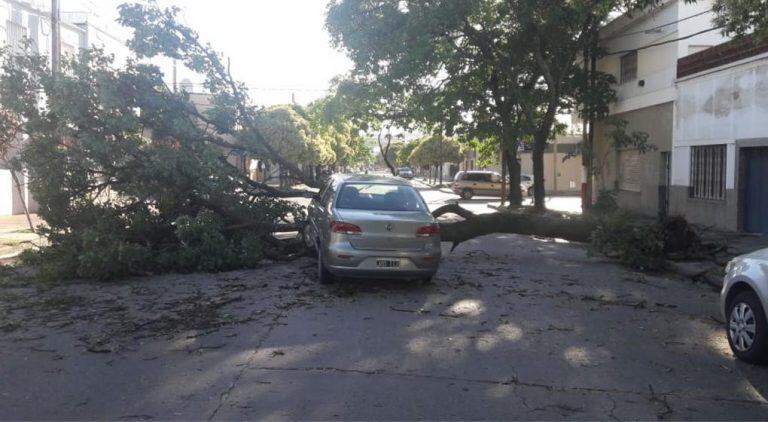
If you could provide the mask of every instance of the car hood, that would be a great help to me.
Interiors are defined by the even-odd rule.
[[[766,249],[760,249],[750,253],[741,256],[738,258],[746,258],[758,260],[768,261],[768,248],[764,248]]]

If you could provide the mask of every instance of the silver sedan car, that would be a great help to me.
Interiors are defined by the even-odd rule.
[[[313,198],[308,210],[308,222],[304,231],[304,239],[317,253],[319,279],[321,283],[330,283],[336,277],[388,278],[411,279],[427,282],[437,271],[441,255],[439,226],[430,213],[421,195],[408,181],[397,178],[369,175],[332,176],[320,193]]]
[[[726,321],[726,330],[729,344],[735,356],[744,361],[755,363],[763,363],[768,362],[768,315],[766,311],[768,307],[768,249],[764,249],[737,257],[728,263],[721,293],[721,308]]]

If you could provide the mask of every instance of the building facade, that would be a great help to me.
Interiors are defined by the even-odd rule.
[[[597,62],[598,70],[611,74],[616,78],[617,101],[610,106],[610,117],[627,121],[626,131],[645,133],[652,148],[644,153],[637,149],[629,148],[617,149],[610,135],[614,128],[608,119],[596,124],[594,149],[596,173],[594,177],[595,195],[602,190],[615,191],[620,206],[647,215],[666,214],[669,210],[674,103],[676,95],[677,60],[723,42],[722,34],[712,27],[711,1],[702,1],[692,4],[677,0],[663,2],[646,13],[621,16],[608,24],[600,31],[600,45],[608,54]]]
[[[674,132],[670,200],[671,212],[685,216],[690,222],[717,227],[728,230],[768,234],[768,123],[768,42],[756,42],[749,38],[733,40],[682,59],[678,63],[677,98],[674,110]]]

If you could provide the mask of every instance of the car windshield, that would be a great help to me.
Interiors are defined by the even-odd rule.
[[[369,210],[374,211],[426,211],[426,207],[418,194],[414,188],[409,186],[381,184],[351,183],[343,186],[336,203],[336,208],[341,209]]]

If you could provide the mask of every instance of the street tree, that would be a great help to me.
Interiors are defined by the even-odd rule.
[[[485,139],[494,136],[503,141],[510,151],[516,151],[518,142],[523,135],[517,85],[521,83],[519,75],[525,72],[516,68],[527,68],[532,64],[521,59],[526,54],[507,36],[510,31],[509,7],[506,3],[474,0],[458,2],[448,1],[425,2],[401,1],[346,0],[333,3],[329,8],[327,25],[336,46],[346,51],[356,65],[345,81],[352,93],[363,93],[376,108],[392,104],[397,107],[390,113],[409,123],[420,124],[430,129],[438,129],[447,134],[460,133],[463,137]],[[519,182],[519,164],[513,159],[511,173],[513,185]],[[511,199],[516,205],[521,202],[520,192],[515,190]],[[375,97],[378,93],[387,97],[381,102]],[[505,50],[503,57],[495,50]],[[540,97],[530,94],[531,101]]]
[[[350,120],[338,115],[335,110],[334,97],[330,95],[315,101],[305,109],[298,107],[303,110],[303,114],[309,121],[314,134],[324,139],[331,147],[335,155],[335,162],[330,166],[337,170],[345,170],[351,167],[371,164],[372,157],[363,137],[361,129],[353,124]]]
[[[309,186],[316,186],[317,182],[294,162],[280,155],[259,129],[257,122],[260,109],[252,104],[245,86],[233,78],[228,67],[223,63],[222,55],[203,42],[196,31],[178,22],[177,15],[180,9],[176,7],[163,9],[151,4],[124,4],[120,6],[118,22],[134,31],[127,44],[139,59],[145,58],[164,57],[181,61],[187,68],[204,76],[205,80],[203,85],[211,94],[211,108],[204,113],[197,113],[196,117],[218,134],[233,136],[236,140],[235,144],[218,140],[226,147],[238,148],[258,156],[264,157],[286,169],[292,176]]]
[[[712,10],[717,14],[714,22],[717,26],[722,27],[725,33],[728,34],[741,36],[751,34],[763,38],[768,36],[768,1],[764,0],[713,0]]]
[[[232,147],[226,136],[211,129],[209,121],[225,117],[198,112],[187,93],[174,93],[163,84],[163,76],[157,67],[129,60],[124,68],[115,68],[111,57],[98,50],[84,50],[78,57],[63,61],[61,73],[53,76],[46,57],[32,52],[17,55],[5,49],[0,76],[0,127],[18,126],[18,135],[26,137],[18,162],[29,172],[29,188],[39,204],[38,213],[46,223],[39,229],[49,245],[24,255],[25,262],[36,265],[43,276],[109,279],[126,275],[165,271],[213,271],[256,266],[264,257],[283,258],[303,249],[299,241],[278,241],[273,232],[298,230],[304,217],[304,209],[279,197],[289,194],[253,181],[225,159],[225,151]]]
[[[421,139],[415,139],[404,143],[402,147],[398,152],[396,160],[398,166],[408,166],[413,164],[410,160],[410,157],[415,148],[419,146]]]
[[[284,159],[301,166],[303,172],[307,174],[314,182],[313,172],[316,167],[331,165],[336,162],[336,155],[332,144],[334,140],[329,137],[325,137],[313,130],[311,123],[296,111],[292,105],[278,105],[266,109],[257,113],[255,121],[256,127],[263,136],[272,150]]]
[[[435,177],[439,174],[442,181],[442,167],[444,163],[459,163],[463,158],[462,149],[461,145],[456,139],[442,136],[438,134],[422,139],[410,154],[409,161],[417,166],[430,167],[430,175],[432,175],[432,169],[436,170]]]

